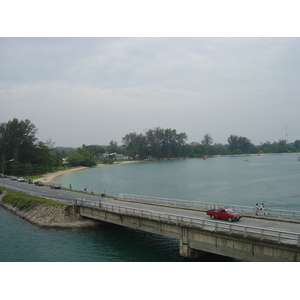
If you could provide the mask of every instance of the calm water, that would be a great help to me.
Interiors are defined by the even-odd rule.
[[[126,193],[157,196],[171,198],[246,205],[253,205],[257,202],[264,202],[266,207],[283,208],[294,210],[300,210],[300,164],[297,160],[298,154],[289,154],[285,155],[276,155],[241,157],[219,157],[206,160],[198,159],[192,159],[105,166],[68,174],[56,179],[66,187],[71,183],[75,189],[82,189],[86,186],[90,190],[97,192],[104,190],[109,194]],[[102,225],[97,228],[91,229],[64,230],[39,228],[17,217],[13,214],[0,207],[0,261],[29,261],[44,262],[53,261],[86,261],[125,262],[162,261],[191,261],[179,256],[179,241],[153,234],[112,225]],[[229,258],[211,255],[200,260],[205,261],[233,261]]]
[[[114,195],[121,193],[160,197],[207,202],[254,206],[256,202],[264,203],[265,207],[276,208],[284,208],[292,210],[300,210],[300,163],[297,159],[300,154],[287,154],[283,155],[269,155],[234,157],[217,157],[206,160],[200,159],[188,159],[118,165],[110,165],[67,174],[56,179],[65,187],[71,183],[74,189],[83,190],[85,186],[89,191],[92,190],[97,193],[105,189],[107,194]]]

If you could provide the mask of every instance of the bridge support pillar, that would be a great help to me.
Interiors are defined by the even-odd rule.
[[[186,244],[183,244],[181,239],[180,244],[180,254],[181,256],[193,259],[200,257],[201,257],[208,254],[208,252],[203,251],[191,248]]]
[[[189,230],[190,229],[182,227],[184,228],[181,228],[181,232],[180,249],[180,254],[181,256],[194,259],[202,256],[208,254],[207,252],[191,248],[189,245]]]

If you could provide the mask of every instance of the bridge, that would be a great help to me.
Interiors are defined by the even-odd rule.
[[[207,253],[212,253],[247,261],[300,261],[300,213],[286,210],[265,209],[267,216],[254,215],[254,207],[225,205],[233,208],[237,211],[242,212],[244,216],[239,222],[231,222],[220,220],[210,220],[204,211],[224,205],[220,204],[152,197],[123,194],[119,194],[118,198],[112,199],[105,198],[94,200],[77,199],[73,207],[81,216],[115,224],[162,235],[180,240],[180,255],[185,257],[196,258]]]

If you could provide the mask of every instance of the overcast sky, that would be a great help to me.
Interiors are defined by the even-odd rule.
[[[58,146],[78,147],[93,144],[107,145],[112,139],[121,145],[123,137],[130,132],[143,133],[156,127],[176,129],[177,133],[186,132],[189,142],[200,142],[206,133],[210,133],[215,143],[226,144],[229,136],[233,134],[251,139],[254,144],[268,141],[272,142],[287,138],[290,143],[300,138],[300,83],[300,48],[298,6],[297,0],[275,1],[250,1],[228,0],[203,1],[186,0],[183,6],[182,1],[160,0],[145,1],[131,0],[102,1],[86,0],[84,6],[79,2],[60,1],[13,0],[2,3],[2,14],[0,20],[0,122],[7,122],[15,118],[22,120],[29,119],[38,129],[37,138],[45,143],[49,138]]]
[[[300,138],[300,38],[152,38],[0,38],[0,122],[6,122],[16,117],[20,120],[29,119],[38,129],[37,139],[44,141],[52,139],[56,146],[67,146],[78,147],[84,144],[108,144],[112,139],[121,145],[122,139],[126,134],[133,132],[142,133],[156,127],[176,129],[178,133],[185,132],[188,137],[188,142],[201,142],[205,133],[210,133],[215,143],[227,143],[227,138],[232,134],[249,138],[256,144],[268,141],[272,142],[286,138],[286,127],[290,143]]]

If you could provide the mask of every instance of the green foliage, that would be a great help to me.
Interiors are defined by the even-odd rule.
[[[240,137],[236,135],[230,135],[230,137],[228,139],[229,150],[231,154],[244,154],[257,153],[257,149],[255,147],[248,138],[244,137]]]
[[[138,157],[141,159],[147,158],[149,159],[153,158],[157,159],[181,157],[203,157],[203,155],[234,155],[253,154],[262,152],[265,153],[284,153],[300,151],[300,140],[296,140],[294,143],[288,144],[285,140],[281,140],[272,144],[268,142],[259,146],[255,146],[248,138],[235,135],[230,135],[228,138],[228,144],[213,144],[213,140],[209,133],[206,134],[200,143],[194,142],[186,145],[187,135],[184,133],[177,134],[175,129],[167,129],[165,130],[158,127],[145,132],[145,135],[134,133],[126,134],[122,141],[124,146],[124,154],[134,159]]]
[[[138,157],[142,159],[150,156],[158,159],[185,156],[185,151],[184,146],[188,136],[184,133],[177,134],[176,129],[163,129],[158,127],[153,129],[148,130],[145,135],[135,133],[130,133],[123,137],[122,141],[124,145],[125,153],[134,159]]]
[[[264,153],[281,153],[296,152],[300,150],[300,149],[297,149],[297,142],[296,140],[293,144],[289,144],[285,141],[287,140],[279,140],[279,142],[273,142],[272,144],[268,141],[265,143],[261,145],[261,151]]]
[[[14,118],[13,120],[6,123],[1,123],[0,126],[0,163],[13,158],[14,162],[5,164],[5,174],[12,174],[16,176],[29,176],[35,174],[39,174],[51,171],[61,165],[61,159],[58,153],[47,146],[48,145],[38,140],[35,136],[37,129],[27,118],[25,121]]]
[[[96,161],[94,158],[92,153],[91,152],[91,148],[87,148],[84,144],[82,148],[78,148],[75,152],[70,153],[68,157],[68,162],[70,166],[82,166],[91,167],[96,165]]]
[[[114,160],[109,158],[103,158],[105,159],[101,159],[101,163],[104,164],[113,164]]]
[[[21,209],[24,209],[28,207],[35,202],[41,202],[46,203],[52,205],[65,205],[63,204],[52,200],[46,199],[45,199],[35,196],[25,194],[15,191],[7,189],[5,190],[9,193],[3,197],[2,200],[6,203],[10,204],[15,207],[17,207]]]
[[[17,208],[23,209],[29,207],[32,203],[33,202],[29,199],[25,199],[21,197],[14,195],[12,195],[8,194],[3,197],[3,201],[8,204],[10,204],[14,207],[19,207]]]
[[[300,151],[300,140],[296,140],[293,144],[293,149],[294,147],[295,151]]]
[[[119,148],[116,141],[111,140],[108,147],[106,148],[106,152],[109,153],[117,153],[119,150]]]
[[[125,137],[123,137],[122,141],[124,145],[124,150],[126,154],[134,159],[138,156],[141,158],[145,158],[148,154],[147,143],[146,137],[141,134],[137,134],[134,132],[135,133],[130,133],[125,135]]]

